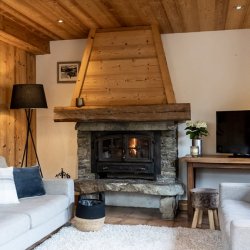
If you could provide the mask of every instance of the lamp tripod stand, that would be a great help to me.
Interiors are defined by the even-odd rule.
[[[32,143],[33,148],[35,153],[36,159],[39,166],[41,165],[40,164],[37,152],[34,140],[32,133],[31,127],[32,115],[33,109],[30,108],[26,109],[25,110],[26,118],[27,122],[27,126],[26,139],[24,150],[22,158],[21,167],[23,167],[24,161],[25,158],[25,166],[27,167],[28,163],[28,159],[29,141],[29,135],[30,135]],[[40,166],[40,174],[43,177],[42,171]]]

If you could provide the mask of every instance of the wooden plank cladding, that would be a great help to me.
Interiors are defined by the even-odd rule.
[[[98,31],[96,34],[94,42],[94,47],[103,46],[119,46],[126,45],[124,46],[139,45],[147,45],[154,44],[152,34],[150,27],[149,25],[147,30],[146,28],[141,30],[137,28],[134,30],[120,29],[122,30],[116,29],[114,32],[111,28],[111,31],[102,32],[102,30],[100,29],[96,31]]]
[[[77,97],[82,97],[86,106],[110,106],[117,105],[121,106],[134,105],[155,105],[175,103],[175,98],[164,52],[158,28],[155,26],[108,29],[103,30],[99,29],[90,31],[86,48],[84,52],[83,59],[78,77],[76,86],[72,97],[71,106],[75,107],[75,101]]]
[[[118,122],[125,122],[132,121],[136,122],[155,121],[169,121],[167,120],[176,121],[184,121],[190,119],[191,116],[190,111],[190,104],[184,104],[153,105],[137,106],[117,106],[109,107],[85,106],[80,108],[70,107],[58,107],[54,108],[54,121],[57,122],[103,122],[107,121]]]
[[[92,50],[91,59],[92,61],[105,60],[119,59],[128,58],[142,58],[142,54],[149,58],[154,57],[156,56],[156,52],[154,47],[153,44],[149,44],[143,45],[135,44],[137,45],[131,45],[129,46],[130,50],[127,50],[127,45],[109,46],[97,46]]]
[[[136,58],[138,59],[130,58],[125,58],[127,59],[113,60],[106,60],[94,61],[90,61],[89,64],[87,72],[87,76],[98,75],[108,76],[111,75],[134,75],[138,74],[149,75],[152,73],[156,73],[160,74],[159,64],[157,59],[155,58]]]
[[[128,75],[124,74],[120,75],[107,75],[109,76],[98,75],[86,76],[85,81],[83,88],[93,88],[91,87],[100,88],[112,88],[116,86],[120,88],[131,88],[136,85],[141,88],[149,88],[153,86],[153,87],[157,88],[162,86],[162,83],[161,78],[158,73],[158,72],[155,74],[151,72],[151,73],[147,75],[143,74]]]
[[[1,70],[0,79],[0,89],[1,87],[0,96],[0,154],[6,158],[8,165],[13,166],[20,166],[24,149],[26,138],[26,120],[25,111],[22,109],[10,109],[10,103],[13,83],[23,84],[21,83],[34,83],[36,78],[36,63],[35,56],[9,44],[0,41],[0,72]],[[31,141],[29,141],[28,165],[34,165],[36,162],[35,154],[31,145]],[[33,116],[32,125],[33,136],[36,140],[36,116],[34,112]]]
[[[250,29],[250,0],[0,0],[0,12],[3,16],[12,20],[18,27],[23,27],[19,31],[19,35],[25,27],[42,39],[50,40],[64,40],[82,38],[87,38],[90,28],[104,29],[125,27],[122,29],[129,29],[129,27],[157,24],[161,32],[167,34],[171,33],[224,30],[237,29]],[[60,17],[65,21],[62,25],[57,22]],[[239,11],[235,8],[239,5],[243,6]]]
[[[82,61],[80,69],[78,74],[76,83],[72,99],[71,103],[71,107],[75,105],[75,99],[80,96],[80,94],[82,91],[84,81],[86,76],[86,72],[88,68],[89,61],[91,50],[92,52],[94,38],[96,31],[96,29],[92,29],[89,33],[88,39],[87,41],[87,45],[82,57]]]
[[[50,53],[49,42],[49,41],[42,38],[35,33],[31,31],[25,27],[2,15],[0,15],[0,40],[13,45],[29,52],[35,54],[46,54]]]
[[[152,25],[152,31],[155,45],[157,57],[159,64],[161,74],[164,88],[167,101],[169,102],[167,103],[175,103],[175,97],[174,93],[170,76],[166,59],[159,31],[157,26],[156,25]]]

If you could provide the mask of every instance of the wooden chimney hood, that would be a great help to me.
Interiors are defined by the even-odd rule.
[[[54,122],[87,122],[110,121],[168,121],[166,120],[182,121],[190,119],[190,104],[184,103],[176,104],[175,97],[170,77],[163,47],[158,27],[154,26],[110,29],[90,30],[85,50],[83,54],[81,66],[79,71],[70,107],[54,107]],[[84,98],[84,107],[76,107],[76,98]]]

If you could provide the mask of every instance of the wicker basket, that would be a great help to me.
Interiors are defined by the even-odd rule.
[[[78,230],[86,232],[89,231],[96,231],[100,230],[103,226],[104,225],[105,217],[97,219],[87,219],[79,218],[75,216],[71,221],[72,225],[78,229]]]
[[[104,224],[105,218],[105,202],[101,200],[93,199],[87,199],[83,197],[85,196],[81,196],[79,199],[77,206],[76,211],[75,217],[71,221],[74,227],[75,226],[78,230],[83,231],[97,231],[101,229]]]

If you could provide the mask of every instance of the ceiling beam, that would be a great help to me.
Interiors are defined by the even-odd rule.
[[[4,42],[8,43],[25,50],[34,54],[46,54],[50,53],[49,41],[45,40],[39,36],[38,36],[33,32],[29,30],[25,27],[10,19],[9,19],[2,15],[0,15],[0,39]]]
[[[23,23],[21,24],[30,30],[37,32],[38,35],[42,37],[46,40],[59,40],[63,38],[59,36],[55,33],[54,29],[53,31],[52,31],[41,25],[41,22],[38,22],[33,20],[31,15],[29,16],[27,16],[18,11],[18,6],[15,6],[15,8],[12,7],[2,1],[0,1],[0,14],[18,23]]]

